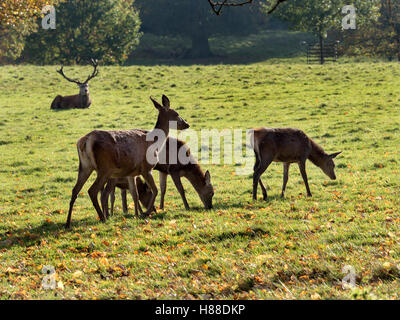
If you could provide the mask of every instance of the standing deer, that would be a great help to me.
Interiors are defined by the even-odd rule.
[[[51,109],[59,109],[82,108],[89,108],[92,102],[89,95],[89,86],[88,82],[92,79],[98,75],[98,69],[97,71],[98,64],[96,60],[92,59],[91,64],[94,69],[92,73],[84,82],[80,82],[79,80],[75,80],[68,77],[64,74],[63,70],[63,66],[61,66],[60,70],[57,70],[58,73],[62,75],[65,79],[78,85],[80,89],[79,95],[66,96],[62,97],[64,96],[59,95],[54,99],[51,105]]]
[[[71,218],[73,206],[78,194],[94,170],[98,173],[95,181],[88,191],[89,195],[101,221],[105,222],[106,218],[99,205],[97,197],[99,193],[110,178],[117,178],[128,177],[129,187],[131,193],[134,197],[135,209],[135,214],[138,210],[142,215],[143,212],[139,205],[136,183],[136,176],[141,175],[149,186],[152,192],[151,200],[144,215],[148,216],[152,210],[158,191],[152,175],[152,170],[157,162],[158,156],[158,150],[153,148],[154,142],[150,141],[154,136],[158,137],[157,133],[161,130],[164,135],[158,138],[157,143],[163,145],[168,137],[171,121],[176,122],[176,129],[181,130],[189,128],[189,124],[179,116],[177,112],[171,108],[169,99],[163,94],[161,105],[151,97],[150,98],[158,112],[158,118],[154,130],[146,133],[144,131],[135,129],[129,130],[107,131],[95,130],[86,135],[78,140],[77,145],[79,160],[79,170],[77,182],[73,189],[66,225],[66,229],[70,227]],[[152,163],[148,162],[148,149],[153,152],[156,162]],[[102,205],[105,201],[104,197],[101,198]]]
[[[154,169],[159,171],[161,193],[160,204],[160,209],[163,209],[167,183],[167,178],[170,174],[177,189],[180,194],[186,210],[190,209],[181,180],[181,176],[187,178],[198,194],[203,204],[205,209],[212,209],[212,199],[214,195],[214,190],[211,181],[211,177],[208,169],[204,174],[198,163],[191,154],[188,146],[181,140],[169,136],[167,140],[160,152],[160,153],[165,151],[166,164],[157,163]],[[126,190],[130,189],[127,178],[122,178],[117,180],[109,181],[104,191],[106,193],[105,198],[108,198],[108,194],[111,194],[111,212],[113,209],[115,187],[121,188],[121,193],[123,208],[127,208],[126,201]],[[170,145],[176,146],[180,153],[182,149],[190,161],[186,164],[181,164],[179,157],[177,163],[173,164],[168,163],[170,158]],[[146,199],[146,191],[144,187],[142,187],[143,193],[138,195]]]
[[[339,152],[331,154],[327,154],[320,146],[311,139],[302,131],[298,129],[288,128],[259,128],[252,130],[252,135],[251,140],[255,155],[256,161],[254,166],[253,187],[253,199],[256,200],[257,196],[257,187],[259,182],[262,191],[264,200],[267,200],[267,191],[261,179],[261,176],[272,162],[283,162],[284,171],[283,184],[281,196],[283,199],[289,174],[289,167],[291,163],[298,163],[299,168],[307,190],[307,196],[312,196],[308,183],[305,164],[307,159],[320,168],[330,179],[335,180],[336,176],[334,171],[335,167],[333,159],[342,152]]]

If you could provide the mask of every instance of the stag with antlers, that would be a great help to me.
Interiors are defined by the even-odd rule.
[[[97,70],[98,64],[97,60],[91,59],[91,64],[94,70],[83,83],[78,80],[72,79],[66,76],[63,70],[64,66],[61,66],[60,70],[57,70],[58,73],[62,75],[65,79],[78,85],[80,89],[79,95],[66,96],[62,97],[64,96],[59,95],[54,99],[51,105],[51,109],[59,109],[82,108],[89,108],[92,102],[89,95],[89,81],[98,75],[99,71]]]

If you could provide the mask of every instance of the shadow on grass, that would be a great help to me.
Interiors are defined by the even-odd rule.
[[[250,200],[243,202],[244,201],[239,202],[225,203],[217,203],[215,204],[213,209],[216,210],[220,210],[235,209],[240,208],[238,209],[243,209],[243,211],[250,209],[258,209],[262,208],[266,205],[273,201],[277,201],[284,202],[288,201],[287,199],[283,198],[280,197],[280,193],[279,195],[274,195],[268,196],[268,200],[264,200],[263,201],[262,196],[258,196],[257,200],[253,201],[251,197],[252,197],[250,193],[248,199]]]
[[[65,229],[65,222],[59,222],[57,223],[44,221],[39,225],[33,228],[28,228],[26,227],[6,232],[0,235],[0,249],[6,248],[10,248],[14,246],[27,247],[41,244],[42,239],[46,239],[50,237],[56,237],[62,234],[67,233],[71,233],[80,232],[82,228],[87,229],[87,227],[98,225],[101,222],[89,217],[82,219],[78,220],[74,223],[73,221],[70,229]]]
[[[293,32],[282,30],[265,30],[258,33],[245,36],[216,36],[209,39],[210,46],[214,56],[203,59],[187,59],[181,58],[191,45],[189,40],[184,38],[161,36],[157,36],[150,34],[144,34],[138,47],[129,58],[125,65],[153,66],[157,65],[178,66],[203,65],[234,64],[249,64],[266,61],[274,63],[274,60],[298,58],[305,58],[306,54],[306,48],[301,44],[304,40],[310,43],[314,41],[314,37],[310,34],[298,32]]]
[[[210,241],[219,241],[232,240],[236,238],[243,238],[252,239],[257,237],[261,237],[269,232],[265,230],[260,228],[255,228],[253,229],[249,229],[245,231],[236,232],[234,231],[224,232],[218,235],[209,238]]]

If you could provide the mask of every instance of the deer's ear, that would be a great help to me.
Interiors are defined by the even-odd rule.
[[[332,159],[336,158],[338,155],[342,153],[343,152],[338,152],[331,154],[328,156]]]
[[[207,185],[210,185],[211,183],[211,179],[210,172],[207,170],[205,174],[205,181]]]
[[[168,110],[170,107],[170,102],[167,96],[165,95],[163,95],[162,98],[162,103],[164,107],[164,108]]]
[[[155,107],[159,110],[163,109],[165,108],[161,105],[155,100],[150,96],[150,99],[153,103]]]

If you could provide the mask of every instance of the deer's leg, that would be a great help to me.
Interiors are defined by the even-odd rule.
[[[258,168],[260,163],[260,159],[256,151],[255,153],[254,151],[255,155],[255,161],[256,159],[255,164],[253,168],[254,173]]]
[[[126,189],[121,189],[121,195],[123,211],[125,214],[128,213],[127,198],[127,194]]]
[[[74,204],[80,191],[90,176],[93,171],[93,169],[85,168],[82,167],[81,162],[79,165],[79,169],[78,178],[76,183],[72,191],[72,195],[71,197],[68,215],[65,227],[70,228],[72,212]]]
[[[290,163],[284,163],[283,166],[284,167],[283,182],[282,190],[281,194],[281,198],[285,197],[284,196],[285,191],[288,180],[289,174],[289,169]]]
[[[260,159],[260,163],[258,167],[258,168],[255,169],[253,177],[253,200],[256,200],[257,198],[257,189],[261,175],[262,175],[271,163],[273,159],[273,157],[269,157],[266,159]]]
[[[134,201],[135,209],[135,215],[137,216],[140,214],[140,216],[143,212],[139,202],[138,192],[136,182],[136,177],[128,177],[129,189],[131,194]]]
[[[190,209],[189,205],[185,196],[185,192],[182,184],[181,181],[180,177],[178,173],[172,173],[171,176],[179,193],[180,193],[182,199],[186,210],[190,210]]]
[[[149,202],[149,203],[148,207],[146,211],[143,215],[148,217],[153,210],[155,200],[158,193],[158,190],[153,177],[151,171],[143,173],[142,175],[143,177],[150,188],[152,192],[152,196]]]
[[[303,162],[303,160],[299,162],[299,168],[304,182],[306,187],[307,192],[307,196],[310,197],[312,196],[308,183],[308,179],[307,177],[305,163],[305,159]]]
[[[110,195],[110,216],[113,216],[114,207],[115,199],[115,187],[111,190]]]
[[[161,194],[160,197],[160,209],[163,210],[164,208],[164,202],[166,190],[167,184],[167,179],[168,175],[162,172],[159,172],[159,178]]]
[[[104,214],[107,219],[109,218],[109,213],[108,200],[111,192],[114,190],[115,186],[113,179],[109,179],[107,183],[105,189],[102,191],[101,196],[101,203],[103,211]]]
[[[99,192],[104,188],[104,186],[110,177],[106,174],[104,175],[98,173],[98,175],[95,181],[88,191],[89,195],[101,221],[104,222],[106,221],[106,218],[99,205],[98,200],[98,196]]]
[[[261,178],[260,176],[259,183],[259,184],[262,190],[263,196],[263,200],[267,200],[267,192],[266,188],[263,183]]]

